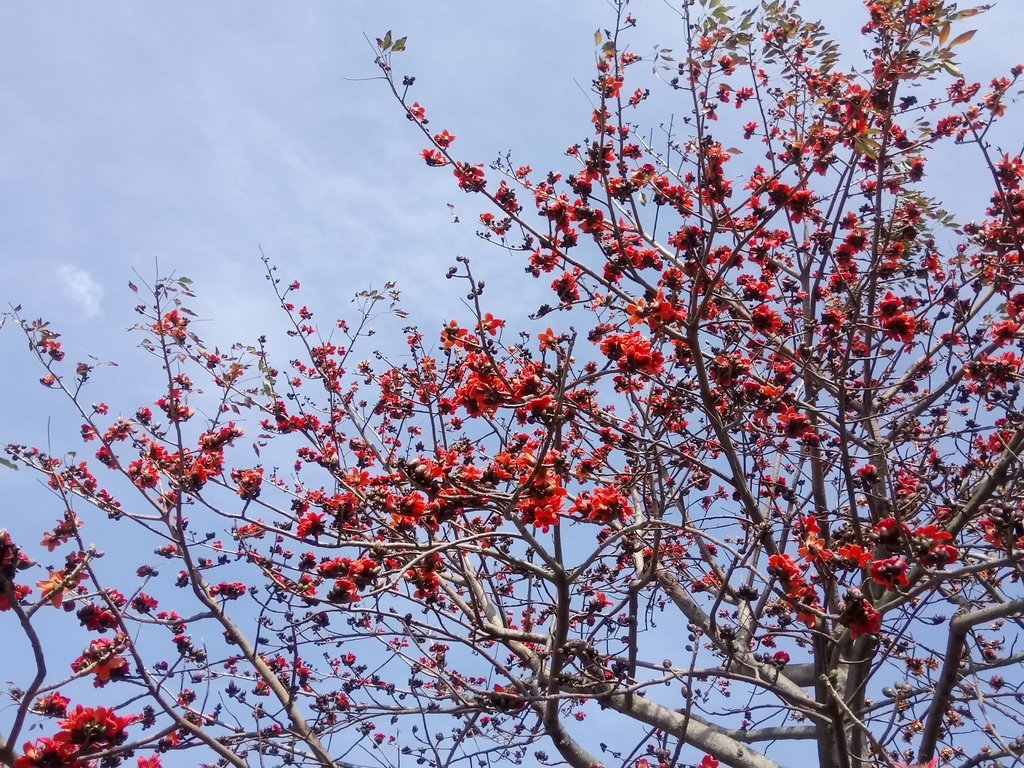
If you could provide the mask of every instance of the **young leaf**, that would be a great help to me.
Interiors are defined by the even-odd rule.
[[[939,63],[945,70],[956,77],[962,77],[963,73],[960,68],[948,60],[943,60]]]
[[[955,17],[959,19],[962,18],[968,18],[986,12],[992,8],[992,4],[988,4],[956,12]]]
[[[950,43],[950,47],[952,48],[967,42],[973,38],[977,31],[978,30],[970,30],[959,35]]]

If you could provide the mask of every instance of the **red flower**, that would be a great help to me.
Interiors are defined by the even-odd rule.
[[[247,586],[241,582],[234,582],[230,583],[224,582],[212,586],[209,591],[212,596],[220,596],[226,600],[232,600],[237,599],[242,596],[247,592]]]
[[[446,130],[444,130],[434,136],[433,139],[437,146],[443,149],[447,149],[455,140],[457,138]]]
[[[194,414],[194,410],[183,402],[182,397],[182,391],[178,389],[172,389],[170,393],[170,397],[162,397],[154,403],[162,409],[170,421],[175,422],[183,422],[189,420]]]
[[[855,640],[864,635],[874,635],[879,633],[881,629],[881,615],[861,591],[855,589],[847,593],[844,608],[839,618],[840,623],[850,629],[851,638]]]
[[[156,464],[146,459],[138,459],[131,462],[127,468],[127,472],[128,476],[136,486],[141,489],[150,489],[154,488],[159,484],[160,478],[160,471]]]
[[[85,707],[78,705],[60,725],[62,731],[55,739],[69,741],[80,749],[91,749],[119,744],[127,738],[126,728],[138,719],[132,716],[121,717],[116,715],[113,709],[105,707]]]
[[[70,699],[57,692],[52,693],[38,698],[33,705],[33,711],[39,714],[54,717],[65,717]]]
[[[782,328],[783,322],[778,313],[765,304],[760,304],[753,312],[751,318],[751,325],[753,329],[765,335],[777,335]]]
[[[454,174],[458,180],[460,188],[468,192],[478,192],[483,190],[485,186],[485,176],[482,164],[471,165],[467,163],[457,163],[454,169]]]
[[[721,387],[725,388],[732,387],[740,376],[744,375],[750,369],[750,360],[737,354],[725,353],[715,357],[709,365],[711,378]]]
[[[517,506],[518,511],[522,514],[524,522],[531,524],[545,532],[557,524],[562,512],[563,500],[567,493],[563,487],[543,496],[528,496],[521,499]]]
[[[175,341],[179,343],[184,343],[188,336],[188,318],[177,309],[168,313],[157,323],[153,325],[153,330],[156,335],[161,337],[165,336],[169,336]]]
[[[14,768],[84,768],[84,764],[75,758],[78,749],[74,744],[56,739],[42,738],[32,742],[26,742],[23,747],[25,753],[15,761]]]
[[[801,189],[792,193],[786,202],[790,212],[790,217],[793,222],[798,223],[802,221],[806,216],[814,212],[813,204],[815,200],[812,192],[807,189]]]
[[[537,337],[539,343],[539,347],[541,351],[556,349],[559,336],[555,333],[553,329],[549,327],[544,331],[539,333]]]
[[[15,584],[13,586],[16,600],[20,602],[25,597],[31,593],[31,586]],[[0,612],[10,610],[11,608],[11,601],[6,591],[0,593]]]
[[[650,375],[655,375],[661,372],[664,364],[664,358],[661,352],[653,348],[650,341],[639,332],[611,336],[601,342],[600,349],[608,358],[617,361],[619,369],[625,373],[642,373]]]
[[[237,493],[242,499],[247,501],[255,499],[260,495],[263,473],[263,468],[255,468],[251,469],[234,469],[231,473],[231,480],[238,484]]]
[[[839,556],[862,568],[867,566],[871,561],[872,557],[871,552],[856,544],[844,544],[838,551]]]
[[[124,635],[120,635],[113,639],[102,638],[92,641],[86,650],[71,665],[72,670],[77,673],[91,672],[95,674],[94,687],[101,687],[111,680],[126,677],[128,672],[128,663],[120,654],[127,639]]]
[[[55,570],[50,572],[48,577],[37,582],[37,587],[41,589],[46,600],[55,607],[61,606],[65,593],[74,590],[85,575],[81,570],[69,577],[64,570]]]
[[[899,314],[883,322],[883,328],[888,338],[899,340],[906,344],[912,343],[918,330],[918,322],[916,318],[907,313],[899,313]]]
[[[140,593],[133,598],[131,602],[131,606],[136,612],[147,614],[158,607],[158,601],[147,593]]]
[[[448,164],[448,160],[439,150],[432,148],[427,148],[422,150],[421,155],[428,166],[435,167],[441,167]]]
[[[78,610],[76,615],[83,626],[90,631],[97,631],[101,634],[118,626],[118,621],[116,616],[109,610],[95,603],[86,603]]]
[[[496,374],[492,369],[471,370],[465,382],[458,390],[458,401],[472,417],[477,417],[493,414],[507,400],[508,388],[502,377]]]
[[[834,558],[834,553],[826,547],[826,541],[820,535],[820,527],[816,519],[810,515],[800,519],[800,528],[803,534],[803,543],[798,549],[798,554],[811,560],[826,561]]]
[[[633,516],[633,510],[627,499],[616,487],[603,487],[595,490],[593,494],[587,493],[580,494],[570,512],[576,512],[584,516],[590,521],[602,524],[608,524],[615,521],[623,521]]]
[[[559,522],[567,492],[558,476],[548,463],[535,472],[533,461],[524,463],[525,474],[522,480],[530,482],[522,488],[520,497],[516,506],[524,521],[546,532]]]
[[[811,591],[804,580],[802,570],[789,555],[777,554],[769,557],[769,572],[779,580],[785,590],[787,597],[794,600],[801,600]]]
[[[870,570],[871,578],[877,583],[882,585],[891,590],[896,589],[897,585],[907,586],[909,582],[906,572],[909,564],[901,557],[890,557],[874,561],[871,565]]]
[[[1017,337],[1020,332],[1021,324],[1011,320],[1006,320],[994,323],[991,329],[991,334],[996,344],[1001,346],[1011,342]]]
[[[394,505],[393,522],[396,527],[412,528],[418,525],[421,519],[428,511],[428,504],[424,495],[418,492],[413,492],[405,495],[396,501]]]
[[[327,597],[329,601],[336,603],[346,603],[357,602],[361,599],[358,593],[358,587],[352,579],[343,578],[336,580],[332,588],[328,593]]]
[[[456,320],[452,320],[442,329],[441,336],[441,340],[446,350],[455,347],[461,347],[466,348],[477,346],[477,341],[476,337],[471,335],[468,329],[461,328]]]
[[[495,317],[489,312],[483,316],[480,322],[480,326],[481,330],[493,336],[497,334],[498,330],[507,324],[504,320]]]
[[[326,528],[325,519],[323,514],[310,512],[302,516],[299,521],[297,528],[297,535],[301,538],[313,538],[317,539],[326,532]]]
[[[559,278],[552,282],[552,290],[555,291],[562,303],[568,304],[580,300],[580,295],[575,276],[566,270]]]
[[[889,517],[881,520],[873,527],[872,534],[873,538],[880,544],[891,550],[897,551],[903,548],[904,536],[909,536],[910,532],[906,525],[898,523],[895,518]]]
[[[414,102],[412,106],[408,108],[408,116],[417,122],[424,123],[428,122],[425,113],[425,108],[421,106],[418,102]]]
[[[807,415],[790,406],[784,404],[779,406],[778,423],[779,429],[789,437],[802,438],[809,434],[815,433]]]
[[[941,567],[956,562],[958,555],[957,547],[950,543],[953,537],[949,532],[942,530],[935,524],[930,524],[919,528],[914,531],[912,539],[917,555],[925,566],[934,567]]]

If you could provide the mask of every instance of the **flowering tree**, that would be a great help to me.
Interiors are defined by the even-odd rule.
[[[341,766],[360,765],[781,766],[800,754],[826,768],[904,764],[995,765],[1024,751],[1021,681],[1024,414],[1018,405],[1024,355],[1024,159],[992,144],[1019,68],[983,87],[962,79],[953,50],[972,36],[960,22],[978,13],[936,0],[869,1],[863,34],[867,68],[846,69],[825,33],[780,0],[741,14],[714,1],[682,3],[683,55],[656,50],[654,91],[629,84],[651,62],[628,47],[634,20],[622,2],[612,29],[599,33],[592,136],[568,150],[571,173],[538,173],[503,158],[488,169],[458,157],[451,132],[435,129],[394,65],[406,39],[378,39],[380,72],[425,142],[424,161],[453,171],[459,187],[484,202],[481,236],[514,254],[556,297],[516,325],[487,312],[485,286],[463,259],[448,275],[465,283],[471,310],[431,335],[407,327],[402,350],[365,350],[372,327],[403,315],[395,288],[363,293],[357,317],[324,325],[294,299],[301,289],[267,268],[298,352],[287,366],[274,364],[266,342],[222,350],[201,340],[191,322],[189,281],[166,279],[142,290],[139,331],[165,378],[155,404],[89,404],[93,363],[71,364],[51,327],[15,315],[43,369],[42,384],[67,395],[95,461],[10,444],[10,461],[41,473],[58,502],[56,524],[36,539],[0,533],[0,606],[5,642],[27,659],[3,717],[0,764],[22,768],[161,763],[161,753],[186,752],[188,764]],[[929,163],[954,154],[988,170],[984,218],[961,226],[926,193]],[[683,112],[660,134],[639,130],[645,100],[664,91]]]

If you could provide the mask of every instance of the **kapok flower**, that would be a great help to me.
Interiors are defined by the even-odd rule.
[[[55,570],[50,572],[48,577],[37,582],[37,586],[41,589],[47,601],[55,607],[60,607],[65,593],[76,588],[85,574],[81,571],[68,577],[64,570]]]
[[[881,629],[881,615],[863,593],[857,589],[849,591],[846,595],[845,606],[839,618],[841,624],[849,628],[851,637],[854,641],[863,635],[874,635],[879,633]]]
[[[128,738],[126,728],[138,719],[133,716],[118,716],[113,709],[105,707],[85,707],[78,705],[60,725],[62,731],[55,739],[69,741],[82,749],[90,749],[120,744]]]
[[[83,768],[84,764],[75,758],[78,749],[74,744],[64,741],[48,738],[42,738],[32,742],[26,742],[23,747],[24,753],[14,762],[14,768]]]
[[[119,635],[113,639],[103,638],[92,641],[82,655],[72,663],[71,668],[76,673],[91,672],[95,674],[94,687],[102,687],[111,680],[125,677],[128,672],[128,663],[120,654],[127,640],[126,635]]]
[[[912,539],[917,555],[923,564],[930,567],[941,567],[956,562],[958,555],[957,547],[952,544],[952,534],[939,528],[936,524],[930,524],[918,528],[914,531]]]
[[[432,138],[437,145],[437,146],[443,149],[447,149],[456,139],[455,135],[450,134],[448,130],[443,130]]]
[[[428,122],[426,116],[424,107],[417,102],[414,102],[412,106],[408,108],[408,114],[409,118],[417,122],[424,123]]]
[[[896,589],[898,585],[906,586],[910,583],[907,576],[908,562],[900,557],[890,557],[872,562],[870,569],[871,579],[890,590]]]

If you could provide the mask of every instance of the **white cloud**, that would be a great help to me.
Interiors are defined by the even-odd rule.
[[[58,276],[69,299],[77,305],[86,318],[92,318],[98,316],[101,311],[101,304],[104,294],[103,288],[86,270],[66,264],[59,267]]]

